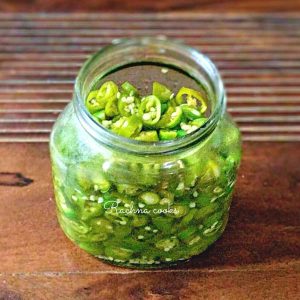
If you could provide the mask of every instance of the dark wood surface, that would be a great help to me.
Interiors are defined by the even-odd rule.
[[[300,11],[300,0],[294,0],[287,1],[281,0],[269,0],[265,1],[257,0],[188,0],[162,0],[158,1],[148,0],[116,0],[112,1],[108,0],[93,0],[83,1],[61,0],[0,0],[0,11],[21,12],[39,12],[43,11],[50,12],[91,12],[102,11],[135,12],[172,11],[192,11],[196,10],[200,12],[224,12],[228,11],[247,12],[289,12]]]
[[[0,246],[0,299],[206,299],[298,299],[300,295],[299,287],[300,273],[300,170],[299,166],[300,154],[300,21],[299,14],[202,14],[196,13],[140,14],[56,14],[52,15],[30,14],[0,14]],[[241,128],[244,140],[242,165],[240,170],[228,227],[221,239],[206,252],[187,263],[165,270],[149,271],[129,270],[107,265],[87,254],[71,243],[61,231],[56,220],[47,141],[51,127],[61,109],[70,101],[74,79],[79,68],[87,56],[115,38],[127,36],[156,35],[160,34],[183,40],[209,55],[219,67],[227,87],[229,110]]]
[[[300,147],[292,143],[245,143],[243,160],[235,193],[228,226],[222,238],[206,252],[187,263],[166,270],[148,271],[129,270],[105,264],[82,251],[68,240],[61,231],[56,220],[51,180],[48,148],[47,144],[0,144],[1,167],[1,171],[21,174],[32,181],[24,184],[24,179],[16,180],[15,175],[0,175],[1,204],[0,209],[0,276],[0,295],[18,295],[23,299],[258,299],[296,299],[299,295],[300,266],[299,215],[300,171],[299,167]]]

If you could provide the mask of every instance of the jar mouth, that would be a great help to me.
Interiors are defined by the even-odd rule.
[[[74,99],[75,110],[81,124],[93,138],[110,147],[118,148],[123,151],[144,155],[159,154],[171,152],[173,153],[187,147],[198,143],[202,141],[212,133],[225,110],[226,106],[226,96],[224,86],[221,77],[217,68],[209,58],[193,48],[176,41],[163,38],[155,38],[145,37],[143,38],[121,39],[113,41],[113,43],[103,48],[91,56],[84,64],[80,70],[75,82]],[[106,75],[120,67],[122,68],[134,63],[157,63],[161,65],[171,66],[180,69],[191,76],[207,89],[210,90],[211,96],[209,100],[214,102],[212,106],[211,112],[206,122],[196,130],[181,138],[168,141],[147,142],[131,139],[121,136],[102,126],[94,120],[84,104],[87,94],[98,80],[103,79]]]

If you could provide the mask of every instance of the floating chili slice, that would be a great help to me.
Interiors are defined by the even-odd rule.
[[[164,103],[170,100],[172,93],[173,92],[164,85],[157,82],[154,82],[153,85],[153,92],[152,90],[153,95],[160,99],[161,102]]]
[[[184,96],[186,97],[186,101],[189,105],[199,109],[200,112],[203,113],[207,110],[207,106],[206,102],[203,97],[201,93],[195,90],[189,88],[183,87],[182,87],[177,94],[175,100],[176,98],[176,103],[179,105],[184,103]],[[199,103],[201,104],[199,108]]]
[[[161,116],[161,103],[159,99],[155,96],[154,95],[150,95],[143,99],[140,106],[139,112],[142,118],[144,125],[148,126],[152,126],[156,124],[159,120]]]

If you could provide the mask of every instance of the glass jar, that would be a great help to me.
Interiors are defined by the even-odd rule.
[[[73,242],[89,253],[108,262],[129,267],[148,268],[167,266],[201,253],[221,236],[227,223],[232,194],[241,157],[240,135],[239,130],[225,111],[226,97],[222,81],[216,68],[208,58],[191,48],[176,42],[151,38],[122,40],[99,51],[86,62],[80,71],[76,81],[73,101],[68,104],[55,123],[51,136],[50,146],[53,176],[58,219],[62,229]],[[95,122],[85,107],[84,100],[95,84],[116,70],[130,65],[153,64],[168,68],[174,68],[195,79],[205,92],[210,102],[211,113],[206,123],[197,130],[180,139],[163,142],[143,142],[118,136]]]

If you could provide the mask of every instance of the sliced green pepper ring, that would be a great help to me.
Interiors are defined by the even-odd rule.
[[[187,135],[186,131],[182,129],[178,130],[177,131],[177,135],[178,139],[179,137],[183,137]]]
[[[190,122],[190,126],[191,125],[195,126],[200,127],[207,121],[207,118],[206,118],[202,117],[204,118],[200,118],[194,119],[194,120]]]
[[[170,89],[169,89],[164,85],[157,82],[153,82],[153,95],[160,99],[162,103],[169,101],[171,97],[172,93]]]
[[[134,96],[134,95],[138,95],[138,91],[137,88],[132,85],[132,84],[127,81],[125,82],[121,85],[121,87],[123,92],[127,95]]]
[[[105,111],[103,110],[102,110],[95,112],[93,115],[93,116],[96,120],[97,121],[101,121],[105,120]]]
[[[132,96],[121,95],[119,99],[118,100],[118,109],[121,115],[124,116],[129,116],[135,114],[138,110],[138,106],[140,105],[140,101],[139,98]]]
[[[182,109],[183,113],[186,117],[186,118],[190,120],[194,120],[201,117],[201,113],[196,109],[197,108],[191,107],[187,104],[184,104],[180,105]]]
[[[142,118],[144,125],[148,126],[152,126],[156,124],[159,120],[161,115],[161,103],[159,99],[155,96],[154,95],[150,95],[143,99],[140,106],[139,111],[139,113]]]
[[[180,106],[174,107],[170,106],[166,112],[162,117],[158,123],[157,123],[156,127],[161,128],[173,128],[177,126],[181,121],[182,115],[182,110]]]
[[[137,116],[135,115],[133,115],[129,117],[124,117],[122,118],[122,122],[120,122],[121,125],[116,131],[118,134],[128,138],[135,135],[139,134],[139,133],[142,129],[143,124],[142,123],[141,119]],[[121,119],[118,121],[119,122]]]
[[[186,99],[189,106],[199,107],[199,105],[197,105],[197,101],[201,103],[201,106],[199,110],[202,114],[203,113],[207,110],[207,106],[206,102],[203,97],[201,93],[195,90],[184,87],[182,87],[177,94],[175,100],[176,98],[176,103],[179,105],[184,103],[184,99],[183,96],[186,95]]]
[[[113,99],[117,98],[118,88],[118,86],[112,81],[107,81],[109,82],[105,82],[100,88],[97,94],[96,99],[100,106],[103,108],[105,107],[107,103]]]
[[[177,136],[177,132],[174,130],[163,130],[163,129],[159,131],[159,136],[160,140],[171,140],[176,138]]]
[[[91,91],[88,95],[88,96],[86,100],[86,106],[89,112],[93,114],[94,113],[104,108],[104,106],[97,101],[97,98],[98,90],[94,91]]]
[[[109,117],[113,117],[118,115],[119,114],[118,107],[118,101],[117,97],[113,98],[110,98],[105,107],[105,114]]]
[[[149,141],[147,142],[153,141],[157,141],[159,140],[158,135],[156,130],[152,130],[150,131],[144,131],[140,132],[138,136],[134,138],[137,140],[142,141]]]
[[[169,106],[169,104],[167,103],[162,103],[161,106],[161,114],[164,114],[167,110]]]

